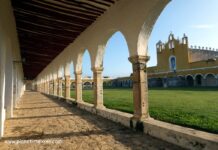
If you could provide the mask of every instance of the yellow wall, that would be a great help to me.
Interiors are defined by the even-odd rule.
[[[157,66],[153,67],[149,67],[148,70],[149,77],[154,77],[169,76],[177,74],[178,75],[183,75],[200,73],[205,74],[211,73],[218,74],[218,68],[215,68],[216,66],[218,67],[218,60],[214,61],[209,61],[205,60],[196,62],[192,62],[191,58],[189,55],[188,41],[187,39],[187,43],[181,43],[180,41],[173,38],[172,40],[168,39],[168,42],[160,45],[164,45],[165,48],[160,51],[159,47],[158,49],[157,47]],[[171,55],[176,57],[176,71],[174,74],[170,69],[170,63],[169,59]],[[169,49],[169,43],[170,43],[173,42],[174,44],[174,49]],[[215,67],[213,68],[210,67]]]

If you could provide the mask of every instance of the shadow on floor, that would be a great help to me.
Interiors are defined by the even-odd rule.
[[[38,109],[51,108],[60,108],[62,106],[51,106],[49,107],[28,107],[22,108],[24,107],[19,108],[15,108],[15,110],[25,110],[34,109]]]
[[[85,131],[75,132],[75,131],[50,134],[46,134],[42,132],[37,132],[35,131],[28,133],[21,134],[21,136],[7,137],[5,137],[1,140],[26,140],[43,139],[60,138],[85,136],[96,135],[108,135],[113,136],[114,139],[127,147],[131,149],[135,149],[139,146],[143,149],[174,149],[178,150],[183,148],[181,148],[171,144],[152,137],[144,134],[144,133],[133,131],[132,130],[117,123],[115,123],[100,116],[94,115],[86,111],[82,110],[81,110],[75,106],[71,106],[65,102],[61,100],[55,99],[45,95],[45,96],[49,98],[47,100],[57,104],[59,108],[60,107],[64,107],[70,114],[57,115],[53,116],[39,116],[25,117],[13,118],[16,119],[33,119],[37,118],[56,117],[62,117],[72,115],[78,116],[85,120],[91,124],[97,126],[97,130]]]
[[[35,116],[21,117],[15,117],[7,120],[16,120],[29,119],[37,119],[42,118],[47,119],[48,118],[57,117],[55,118],[60,117],[72,116],[75,114],[65,114],[61,115],[53,115],[39,116]]]

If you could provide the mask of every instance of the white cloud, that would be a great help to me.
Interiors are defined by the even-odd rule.
[[[191,28],[200,29],[210,29],[216,27],[212,24],[199,24],[197,25],[192,25]]]

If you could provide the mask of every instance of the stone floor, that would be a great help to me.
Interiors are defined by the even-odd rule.
[[[160,140],[129,129],[118,124],[100,117],[81,110],[75,107],[69,106],[66,103],[56,99],[52,99],[36,92],[25,92],[25,93],[14,112],[14,118],[6,121],[5,126],[5,137],[0,142],[0,150],[9,149],[31,150],[50,149],[56,149],[97,150],[131,149],[148,150],[146,149],[157,150],[174,149],[179,150],[181,148]]]

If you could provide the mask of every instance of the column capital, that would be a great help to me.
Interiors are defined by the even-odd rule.
[[[70,75],[65,75],[65,78],[70,78]]]
[[[74,74],[77,75],[81,75],[82,73],[82,71],[75,71]]]
[[[134,64],[143,63],[143,64],[149,61],[150,57],[150,56],[134,55],[136,56],[132,56],[128,58],[131,63]]]
[[[145,70],[146,69],[146,65],[147,61],[151,58],[148,56],[144,56],[136,55],[138,56],[133,56],[129,57],[129,61],[132,63],[133,67],[133,71],[136,70]]]
[[[104,68],[102,67],[93,67],[91,70],[94,72],[102,72]]]

